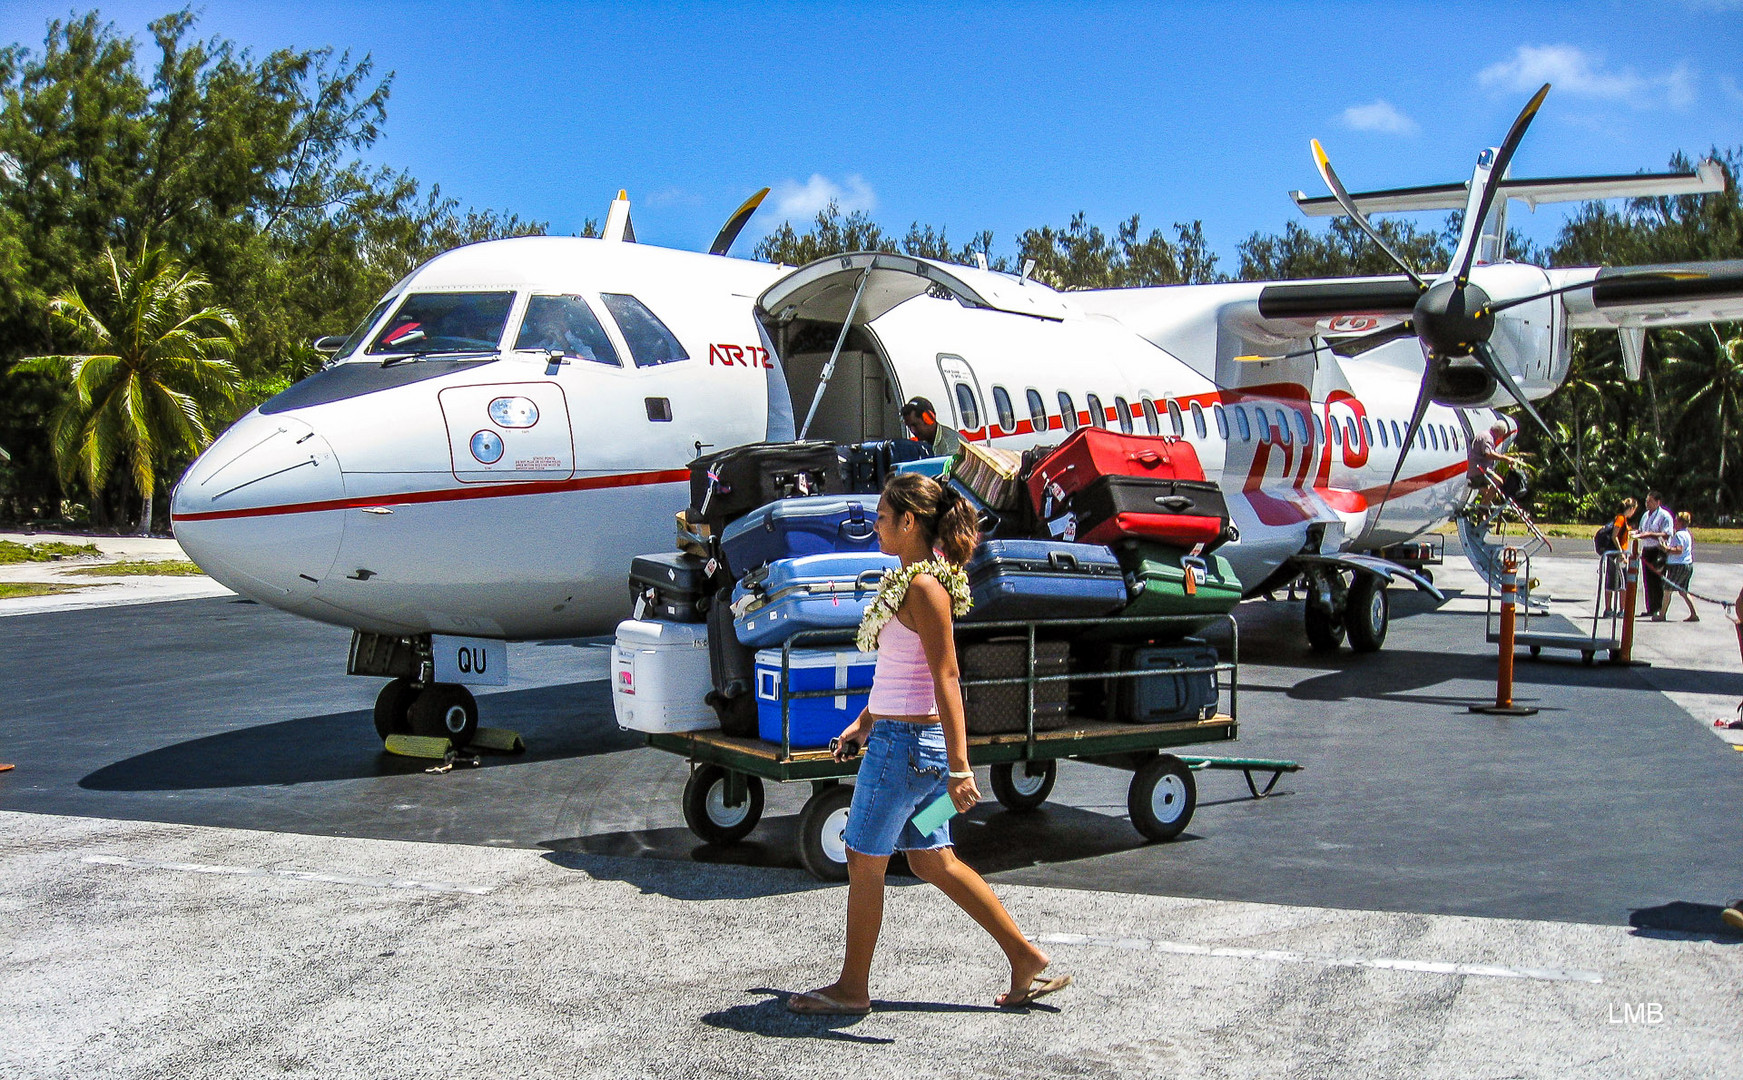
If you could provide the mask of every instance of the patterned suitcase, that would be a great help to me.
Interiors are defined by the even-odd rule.
[[[1027,730],[1028,687],[1026,681],[962,687],[966,732],[977,735],[1019,733]],[[1026,637],[997,637],[984,642],[964,645],[960,651],[961,679],[1022,679],[1028,674]],[[1060,730],[1069,724],[1069,682],[1062,680],[1035,683],[1035,730]],[[1065,675],[1068,671],[1069,646],[1065,641],[1041,641],[1036,642],[1035,673],[1039,676]]]
[[[973,603],[963,622],[1018,620],[1045,618],[1094,618],[1116,612],[1128,602],[1127,586],[1120,565],[1108,547],[1046,540],[995,540],[982,541],[966,567]]]
[[[752,511],[729,525],[719,539],[720,555],[733,575],[740,576],[777,560],[832,552],[877,551],[875,525],[879,496],[866,494],[842,494],[778,500]]]
[[[734,590],[732,604],[736,639],[745,646],[758,649],[777,646],[799,631],[827,629],[852,629],[858,626],[867,605],[875,597],[883,572],[900,566],[899,558],[872,552],[820,554],[780,560],[750,573]]]
[[[1019,477],[1024,456],[1019,452],[967,442],[963,442],[950,474],[975,493],[984,504],[996,511],[1012,510],[1017,506],[1021,484]]]

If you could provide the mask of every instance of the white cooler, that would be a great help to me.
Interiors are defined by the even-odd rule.
[[[648,732],[685,732],[719,727],[717,713],[703,701],[712,688],[706,624],[630,620],[618,624],[613,652],[610,677],[615,715],[620,728]]]

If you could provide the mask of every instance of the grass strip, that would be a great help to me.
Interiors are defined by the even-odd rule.
[[[8,599],[49,595],[78,591],[90,587],[83,585],[75,585],[60,583],[28,582],[0,582],[0,599]]]
[[[97,556],[101,554],[96,545],[91,543],[78,545],[57,541],[48,541],[32,544],[22,544],[12,541],[0,541],[0,565],[34,562],[49,562],[60,558],[80,556]]]
[[[69,569],[66,574],[93,577],[134,576],[202,576],[204,572],[192,561],[167,559],[163,560],[128,560],[115,563]]]

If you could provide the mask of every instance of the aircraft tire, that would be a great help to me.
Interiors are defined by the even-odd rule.
[[[707,843],[724,844],[736,843],[749,834],[759,822],[764,808],[764,790],[760,779],[754,776],[746,776],[746,799],[739,807],[725,806],[725,794],[728,777],[727,770],[718,765],[708,763],[695,768],[686,784],[683,796],[683,811],[686,824],[697,837]]]
[[[990,772],[992,791],[999,802],[1009,810],[1023,812],[1034,810],[1045,802],[1054,785],[1056,777],[1056,760],[1035,763],[1043,768],[1037,775],[1029,775],[1022,762],[994,764]]]
[[[1310,648],[1313,652],[1327,654],[1337,652],[1344,640],[1346,629],[1342,622],[1310,602],[1306,605],[1304,618],[1306,635]]]
[[[412,733],[407,712],[418,693],[409,679],[401,677],[392,680],[383,686],[375,702],[373,716],[376,732],[384,740],[391,735]]]
[[[814,877],[824,881],[842,881],[848,878],[844,833],[847,815],[853,792],[852,785],[834,784],[817,791],[806,803],[800,815],[797,851],[801,863]]]
[[[1346,604],[1344,622],[1350,647],[1357,653],[1369,653],[1381,650],[1389,627],[1389,598],[1384,581],[1377,576],[1359,573],[1349,592]]]
[[[476,734],[479,724],[479,714],[476,700],[468,689],[460,684],[431,683],[419,694],[410,706],[407,714],[412,733],[416,735],[447,739],[456,749],[468,745]]]
[[[1133,826],[1149,840],[1160,842],[1174,839],[1188,826],[1196,806],[1196,785],[1190,769],[1179,758],[1162,753],[1138,768],[1129,788],[1128,809]]]

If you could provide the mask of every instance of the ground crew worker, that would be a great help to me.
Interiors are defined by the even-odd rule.
[[[928,398],[915,397],[903,405],[901,412],[903,422],[914,439],[928,446],[930,456],[955,456],[961,445],[961,436],[954,428],[939,423],[935,408]]]

